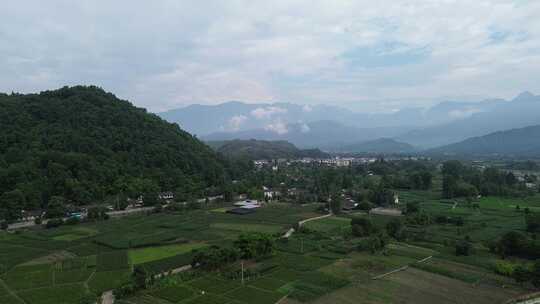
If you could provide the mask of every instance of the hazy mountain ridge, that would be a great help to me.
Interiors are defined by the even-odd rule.
[[[204,141],[212,141],[241,139],[245,140],[254,139],[274,141],[279,140],[287,141],[301,148],[321,148],[328,149],[332,147],[377,139],[383,137],[392,137],[412,128],[398,127],[383,127],[379,128],[363,129],[344,125],[334,121],[316,121],[316,122],[297,124],[288,124],[283,126],[285,132],[277,133],[273,130],[263,129],[258,129],[234,132],[220,132],[201,137]]]
[[[334,149],[333,151],[339,152],[350,153],[359,153],[382,154],[396,154],[413,153],[418,151],[415,147],[407,143],[399,142],[393,139],[387,138],[381,138],[379,139],[346,145]]]
[[[471,137],[486,135],[490,133],[540,124],[540,96],[536,96],[528,92],[524,92],[512,100],[507,102],[498,102],[488,111],[473,114],[469,117],[437,126],[415,130],[396,137],[395,139],[409,143],[416,146],[427,148],[431,148],[461,141]]]
[[[291,103],[245,103],[236,101],[213,105],[204,105],[194,104],[183,108],[166,111],[157,114],[168,121],[177,123],[183,128],[192,133],[203,136],[221,132],[237,132],[258,129],[267,129],[276,124],[299,124],[320,121],[335,121],[347,126],[362,128],[396,127],[403,126],[424,127],[448,122],[466,117],[476,113],[489,110],[501,100],[490,100],[475,103],[461,102],[444,102],[430,108],[411,107],[388,113],[365,113],[352,111],[343,107],[322,104],[314,105],[302,105]]]
[[[512,100],[492,99],[476,102],[445,101],[427,109],[419,108],[407,108],[391,113],[377,113],[373,114],[353,112],[340,107],[324,105],[300,105],[289,103],[276,103],[250,104],[239,102],[230,102],[218,105],[192,105],[185,108],[161,113],[162,117],[172,122],[176,122],[186,129],[197,134],[205,140],[229,140],[236,139],[285,140],[303,148],[317,147],[327,149],[383,138],[392,138],[397,141],[407,143],[422,149],[428,149],[461,141],[471,137],[485,135],[494,132],[540,124],[540,97],[525,91]]]
[[[496,132],[483,136],[470,138],[460,142],[429,150],[426,152],[437,154],[462,155],[491,155],[495,154],[499,155],[530,156],[540,156],[540,125],[536,125],[527,127]]]

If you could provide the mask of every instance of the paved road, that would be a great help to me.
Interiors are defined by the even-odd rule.
[[[106,213],[111,217],[119,217],[137,213],[153,211],[154,207],[142,207],[140,208],[135,208],[117,211],[110,211]],[[13,230],[34,227],[32,226],[36,226],[35,222],[33,221],[27,221],[23,222],[19,222],[8,225],[8,229]],[[41,222],[44,226],[48,221],[49,220],[45,219]],[[69,219],[66,217],[67,218],[62,218],[65,220]]]

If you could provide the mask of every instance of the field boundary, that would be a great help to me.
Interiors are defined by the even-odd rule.
[[[393,270],[383,274],[373,277],[372,280],[376,280],[380,279],[397,272],[403,271],[409,268],[410,264],[409,264]],[[415,262],[416,263],[422,263],[427,261],[431,259],[434,256],[429,256],[427,257],[422,259]]]
[[[1,285],[7,290],[9,294],[20,301],[21,301],[21,303],[27,304],[27,302],[25,301],[16,294],[1,278],[0,281],[0,285]]]
[[[308,222],[326,218],[330,217],[334,214],[330,213],[328,214],[311,218],[303,220],[298,222],[298,226],[300,227],[304,224]],[[289,238],[295,231],[295,229],[294,228],[290,228],[282,237],[283,238]]]

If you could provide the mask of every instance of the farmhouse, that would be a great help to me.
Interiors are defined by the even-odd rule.
[[[173,192],[167,191],[169,192],[165,192],[159,193],[158,198],[162,200],[169,201],[174,199],[174,195]]]
[[[281,195],[280,191],[271,189],[265,186],[263,186],[263,191],[265,200],[270,200],[279,199],[279,198]]]

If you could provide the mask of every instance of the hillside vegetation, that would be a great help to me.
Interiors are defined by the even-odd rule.
[[[294,145],[286,141],[273,141],[253,140],[243,140],[221,141],[208,142],[208,144],[218,152],[228,157],[236,157],[252,159],[264,159],[293,158],[309,157],[318,158],[327,157],[328,155],[317,149],[313,149],[303,150],[299,149]]]
[[[211,149],[175,125],[166,122],[157,116],[149,113],[96,87],[77,86],[42,92],[38,94],[0,94],[0,177],[0,209],[6,209],[6,204],[22,205],[26,208],[46,207],[51,197],[58,196],[77,204],[94,202],[110,195],[124,194],[132,197],[144,193],[155,193],[162,190],[181,190],[187,192],[199,191],[210,185],[219,184],[223,179],[223,166]]]

